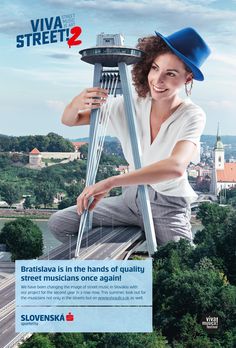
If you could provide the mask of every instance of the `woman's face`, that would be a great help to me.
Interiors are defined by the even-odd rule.
[[[148,76],[148,82],[151,95],[154,100],[167,99],[171,99],[176,96],[182,86],[187,82],[191,81],[192,77],[192,73],[187,72],[181,60],[175,55],[171,53],[167,53],[159,55],[155,58],[153,62],[150,70]]]

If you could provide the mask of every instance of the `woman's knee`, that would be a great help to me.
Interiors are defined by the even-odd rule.
[[[57,239],[61,240],[63,242],[60,237],[64,235],[63,234],[62,225],[60,223],[61,219],[60,214],[60,212],[55,212],[57,213],[53,213],[50,217],[47,224],[48,224],[48,227],[51,232],[55,237]]]
[[[48,221],[48,226],[50,230],[55,237],[57,239],[64,243],[68,240],[68,235],[73,235],[77,234],[79,225],[79,219],[80,219],[74,208],[75,207],[70,207],[52,214]]]
[[[55,212],[57,213],[53,213],[50,217],[47,223],[50,230],[50,231],[54,231],[55,227],[58,223],[58,213],[60,212]]]
[[[157,241],[158,245],[165,245],[167,242],[172,241],[178,242],[181,238],[188,240],[191,244],[193,239],[192,234],[191,225],[188,220],[184,220],[184,219],[181,220],[173,219],[169,221],[165,219],[155,219],[154,222],[155,229]]]

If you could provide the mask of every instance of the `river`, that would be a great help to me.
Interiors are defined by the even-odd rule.
[[[44,254],[47,254],[51,252],[49,251],[61,244],[57,239],[56,240],[50,231],[49,230],[47,224],[47,220],[33,220],[36,225],[41,229],[43,235],[44,247]],[[200,224],[192,224],[192,229],[193,235],[195,234],[198,229],[202,229],[204,227]],[[10,221],[10,219],[0,219],[0,231],[6,222]]]

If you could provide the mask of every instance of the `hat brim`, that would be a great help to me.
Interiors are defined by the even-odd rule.
[[[168,40],[161,34],[160,33],[155,31],[156,35],[160,37],[168,46],[174,53],[176,55],[190,68],[193,74],[193,78],[196,80],[202,81],[204,80],[204,76],[200,70],[187,58],[172,46]]]

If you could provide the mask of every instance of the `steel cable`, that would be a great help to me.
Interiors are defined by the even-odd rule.
[[[91,145],[90,155],[88,161],[86,177],[86,187],[94,184],[96,177],[101,156],[105,139],[107,126],[108,126],[110,111],[113,100],[112,100],[116,95],[116,91],[119,79],[119,73],[108,74],[103,72],[101,84],[101,88],[107,89],[109,91],[108,98],[107,102],[98,110],[97,115],[95,120],[94,133],[93,139]],[[75,257],[79,257],[79,253],[81,244],[87,221],[88,221],[89,210],[86,208],[81,216],[78,234],[77,244],[76,246]],[[89,200],[89,207],[93,200],[93,199],[92,196]],[[88,235],[87,233],[86,242],[88,247]]]

